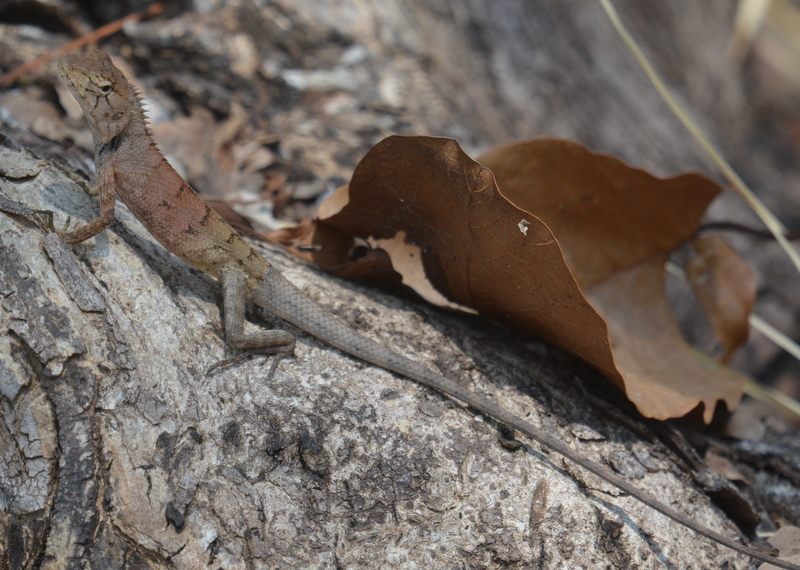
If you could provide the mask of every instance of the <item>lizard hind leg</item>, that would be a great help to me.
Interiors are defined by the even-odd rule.
[[[224,324],[226,339],[231,348],[238,350],[246,350],[251,353],[285,356],[292,354],[295,346],[295,337],[290,332],[282,330],[268,330],[251,333],[245,333],[244,326],[247,275],[238,271],[228,270],[220,273],[219,280],[221,284],[223,293],[223,302]],[[250,354],[245,354],[218,363],[211,367],[207,374],[240,361]]]

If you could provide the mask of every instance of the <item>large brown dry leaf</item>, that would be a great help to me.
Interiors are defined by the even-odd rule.
[[[736,374],[699,359],[682,338],[666,298],[664,286],[664,263],[670,251],[692,236],[705,209],[721,189],[714,182],[699,174],[685,174],[669,179],[659,179],[642,170],[629,167],[614,157],[592,153],[577,143],[562,140],[540,139],[493,149],[477,159],[494,172],[501,192],[519,207],[536,213],[553,231],[562,247],[567,264],[590,302],[607,323],[614,360],[628,396],[647,416],[662,418],[684,415],[702,402],[705,420],[709,422],[718,398],[732,410],[740,399],[743,382]]]
[[[443,294],[454,301],[521,326],[588,361],[623,389],[644,415],[661,419],[680,416],[702,404],[708,422],[718,399],[733,409],[741,396],[742,381],[728,371],[698,361],[681,337],[665,298],[663,267],[668,252],[691,236],[705,208],[720,188],[707,178],[692,173],[663,181],[608,156],[595,154],[571,141],[541,139],[494,149],[473,162],[452,139],[393,136],[376,145],[356,168],[346,199],[337,196],[341,210],[321,221],[351,236],[389,238],[402,231],[421,249],[427,277]]]

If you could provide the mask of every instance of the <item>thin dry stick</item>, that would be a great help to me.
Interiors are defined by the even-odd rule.
[[[773,407],[784,411],[796,417],[800,417],[800,402],[773,388],[765,386],[748,377],[745,384],[745,393],[756,400],[767,404]]]
[[[701,146],[729,181],[761,219],[787,254],[799,272],[800,270],[800,256],[785,237],[785,228],[756,196],[751,191],[700,129],[689,117],[680,106],[648,61],[638,45],[621,21],[610,0],[598,0],[620,36],[639,63],[656,89],[679,120]]]
[[[800,361],[800,346],[791,339],[755,315],[750,315],[749,320],[749,324],[754,328],[772,340],[776,344],[791,354]]]
[[[64,54],[78,49],[90,43],[98,41],[119,31],[127,24],[148,19],[156,16],[163,11],[163,4],[155,3],[150,5],[146,11],[138,13],[130,14],[118,20],[105,25],[60,47],[46,53],[31,62],[24,64],[9,72],[0,76],[0,88],[5,87],[14,83],[27,73],[37,69],[49,61]]]
[[[697,228],[696,234],[708,231],[726,231],[737,232],[761,238],[772,239],[773,237],[772,233],[768,231],[757,229],[734,222],[719,221],[706,223]],[[785,237],[791,241],[800,239],[800,231],[796,230],[786,232]],[[689,239],[694,239],[694,236]]]

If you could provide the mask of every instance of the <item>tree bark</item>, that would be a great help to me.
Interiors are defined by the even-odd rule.
[[[223,340],[217,284],[162,249],[121,204],[115,224],[93,240],[64,251],[24,214],[0,214],[0,568],[499,568],[695,568],[748,567],[750,561],[691,533],[532,442],[514,442],[497,424],[401,377],[362,363],[293,328],[253,310],[251,327],[284,326],[299,336],[295,356],[278,362],[255,357],[206,375],[211,365],[234,356]],[[224,115],[235,95],[248,107],[255,125],[263,118],[304,170],[331,181],[347,173],[355,157],[383,135],[375,121],[394,131],[457,136],[471,150],[536,134],[566,135],[660,173],[707,165],[659,102],[593,3],[515,0],[456,3],[417,0],[360,2],[319,1],[244,3],[132,27],[118,44],[138,65],[154,73],[143,80],[180,96],[184,110],[202,106]],[[739,531],[687,472],[686,463],[652,436],[649,423],[630,415],[609,414],[582,390],[582,380],[613,389],[581,364],[542,343],[479,320],[456,316],[324,276],[273,249],[261,248],[266,258],[313,298],[359,331],[463,383],[551,432],[702,524],[734,537]],[[88,153],[41,137],[0,115],[0,197],[32,209],[55,211],[57,222],[94,219],[98,206],[81,188],[92,169]],[[724,21],[707,29],[692,24],[689,5],[710,17],[728,13],[728,2],[691,3],[672,1],[659,21],[718,52]],[[705,82],[729,86],[716,101],[719,114],[742,110],[742,91],[735,70],[705,65]],[[349,107],[325,89],[306,87],[317,67],[350,72],[351,89],[333,89],[367,105]],[[247,80],[240,55],[223,49],[236,31],[265,64]],[[687,73],[670,76],[696,99],[707,95]],[[367,59],[348,66],[344,51],[364,46]],[[645,9],[626,1],[635,22]],[[331,115],[333,102],[353,110]],[[185,70],[175,63],[181,56],[192,62]],[[675,53],[676,60],[705,51]]]
[[[264,568],[273,567],[495,567],[507,565],[658,567],[665,563],[718,567],[742,558],[704,541],[536,445],[508,443],[497,426],[437,394],[344,355],[299,331],[295,357],[271,364],[255,359],[206,375],[207,369],[231,355],[223,339],[216,283],[169,255],[121,205],[117,223],[90,243],[63,251],[24,215],[0,215],[2,386],[3,563],[8,567]],[[487,324],[434,312],[319,275],[272,250],[263,251],[268,258],[314,298],[358,330],[462,382],[570,442],[597,461],[606,463],[704,524],[735,535],[735,527],[690,482],[665,449],[592,409],[571,379],[575,362],[558,363],[549,347],[535,341],[524,342]],[[3,164],[23,177],[0,179],[0,195],[8,200],[86,221],[96,214],[96,205],[50,157],[35,160],[16,147],[13,135],[6,141]],[[63,255],[77,263],[78,277],[66,276]],[[261,316],[254,315],[255,326],[269,326]],[[100,298],[88,306],[81,298]]]

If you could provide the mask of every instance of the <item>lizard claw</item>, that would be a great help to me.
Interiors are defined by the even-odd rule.
[[[31,216],[31,218],[38,227],[49,232],[57,232],[54,223],[54,212],[50,210],[36,210]]]
[[[53,211],[49,210],[38,210],[4,197],[0,196],[0,212],[21,216],[26,218],[33,222],[39,228],[47,232],[55,232]]]
[[[57,228],[52,218],[51,217],[50,224],[50,231],[57,234],[61,241],[65,244],[70,245],[74,243],[71,239],[72,233],[67,231],[71,223],[71,217],[68,216],[63,225],[61,229]]]
[[[206,377],[210,376],[218,371],[238,364],[248,358],[261,355],[265,356],[264,362],[271,361],[270,369],[267,376],[267,381],[271,380],[281,360],[285,357],[291,355],[293,351],[282,350],[278,352],[265,354],[264,350],[250,350],[229,358],[220,360],[211,366],[206,372]]]
[[[210,367],[207,370],[205,374],[206,377],[210,376],[216,372],[223,369],[237,364],[242,361],[247,357],[251,356],[250,354],[244,353],[231,358],[223,359],[218,361]]]

